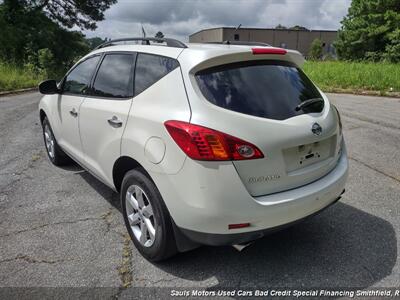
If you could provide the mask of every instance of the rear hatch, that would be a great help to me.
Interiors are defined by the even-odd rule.
[[[233,163],[241,179],[251,195],[258,196],[282,191],[298,187],[317,180],[332,170],[336,163],[339,155],[340,141],[337,115],[326,98],[294,63],[287,61],[273,59],[261,60],[233,62],[207,68],[196,72],[194,76],[199,92],[212,105],[208,105],[207,115],[216,130],[220,130],[254,144],[263,152],[265,158],[250,160],[233,161]]]

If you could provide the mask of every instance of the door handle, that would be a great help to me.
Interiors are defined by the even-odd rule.
[[[123,123],[115,116],[114,116],[110,119],[108,119],[108,122],[112,127],[117,128],[121,127]]]
[[[78,115],[78,113],[75,109],[74,107],[70,112],[70,113],[73,117],[77,117]]]

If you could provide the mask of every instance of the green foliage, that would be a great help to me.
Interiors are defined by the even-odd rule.
[[[76,26],[82,29],[87,29],[92,30],[96,29],[96,22],[104,19],[104,13],[111,5],[116,3],[118,0],[76,0],[72,1],[58,0],[6,0],[3,2],[17,2],[30,11],[41,11],[51,20],[59,25],[70,29]]]
[[[95,38],[90,38],[86,39],[86,41],[88,44],[90,48],[90,49],[94,50],[93,49],[107,41],[107,39],[106,37],[103,41],[103,39],[99,37],[93,37]]]
[[[306,31],[309,31],[309,29],[303,26],[297,25],[293,26],[288,28],[292,30]]]
[[[92,28],[95,21],[103,18],[103,9],[116,0],[98,1],[84,0],[74,1],[14,0],[4,0],[0,5],[0,60],[10,65],[23,66],[35,73],[56,79],[60,79],[79,57],[85,55],[98,42],[97,38],[87,41],[82,33],[78,31],[70,31],[59,25],[61,24],[70,28],[73,21],[76,26],[83,27],[88,26]],[[57,21],[53,21],[55,12],[51,8],[55,5],[62,5],[56,3],[67,3],[65,7],[75,4],[75,8]],[[75,18],[76,10],[82,8],[79,17]]]
[[[160,31],[159,31],[155,34],[155,38],[164,38],[164,34]]]
[[[30,69],[26,67],[24,68],[20,67],[10,64],[0,63],[0,92],[3,91],[15,90],[25,88],[33,87],[37,85],[41,81],[45,78],[42,75],[34,72]]]
[[[281,24],[279,24],[274,28],[277,29],[286,30],[287,28],[287,27]]]
[[[287,27],[281,24],[278,24],[275,28],[275,29],[286,30],[292,30],[305,31],[309,31],[309,29],[303,26],[297,25],[291,27]]]
[[[314,39],[310,47],[309,55],[310,59],[314,60],[318,60],[322,59],[323,51],[323,45],[321,40],[317,38],[315,39]]]
[[[400,62],[400,28],[399,28],[394,31],[388,34],[389,38],[391,41],[385,48],[385,52],[382,57],[386,60],[396,62]],[[397,26],[400,26],[400,22],[399,25]]]
[[[392,89],[396,92],[400,92],[400,64],[363,62],[329,61],[323,62],[307,61],[303,68],[306,74],[324,91],[357,90],[364,91],[362,90],[379,91],[383,93],[390,91]]]
[[[338,39],[335,45],[338,54],[341,59],[347,59],[360,60],[367,59],[371,61],[386,60],[393,62],[400,62],[400,31],[399,27],[400,21],[400,0],[353,0],[347,15],[342,22],[342,26],[338,34]]]
[[[47,78],[57,77],[57,74],[53,72],[56,70],[56,66],[54,60],[54,56],[50,49],[46,48],[38,50],[38,66],[42,72],[45,76]]]

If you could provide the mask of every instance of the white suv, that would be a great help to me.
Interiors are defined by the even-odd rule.
[[[266,46],[222,44],[186,44],[170,39],[145,39],[134,38],[107,42],[80,60],[57,85],[53,79],[39,85],[40,93],[46,94],[39,103],[40,117],[49,160],[56,165],[65,164],[72,158],[100,180],[120,193],[123,214],[128,231],[137,249],[149,260],[160,261],[180,251],[185,251],[201,245],[225,245],[242,244],[263,237],[266,233],[292,224],[323,209],[338,200],[343,192],[348,170],[348,164],[339,113],[326,97],[307,77],[300,68],[304,60],[299,52]],[[142,44],[125,44],[138,39]]]

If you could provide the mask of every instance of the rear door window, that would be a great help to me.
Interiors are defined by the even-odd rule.
[[[235,63],[211,68],[197,72],[195,76],[199,87],[205,98],[210,102],[220,107],[241,113],[270,119],[283,120],[301,114],[315,112],[321,112],[324,106],[323,101],[320,101],[308,106],[307,109],[296,111],[295,107],[302,102],[311,99],[322,97],[318,90],[303,72],[293,64],[282,61],[249,61],[247,62]]]
[[[133,96],[133,71],[134,55],[130,54],[106,54],[103,59],[96,76],[91,94],[95,96],[113,98],[125,98]]]
[[[136,63],[135,76],[135,95],[138,95],[152,85],[179,66],[179,63],[174,59],[162,56],[156,55],[139,53],[137,59]]]

